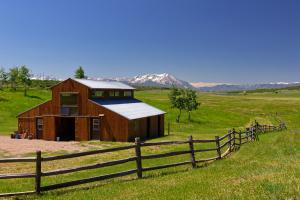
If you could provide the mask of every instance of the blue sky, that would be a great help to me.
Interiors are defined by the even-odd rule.
[[[34,73],[43,73],[64,78],[72,76],[77,66],[82,65],[89,76],[100,77],[130,76],[147,73],[158,73],[167,72],[187,81],[245,83],[279,81],[300,81],[300,1],[296,0],[185,0],[79,0],[0,0],[0,65],[6,68],[24,64],[31,68]]]

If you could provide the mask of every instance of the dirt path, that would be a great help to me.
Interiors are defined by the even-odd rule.
[[[70,141],[72,142],[59,142],[51,141],[39,140],[17,139],[11,139],[10,137],[6,136],[0,136],[0,157],[5,156],[18,155],[22,155],[35,152],[35,151],[40,150],[43,152],[56,152],[63,151],[70,152],[81,151],[85,151],[89,149],[89,147],[85,147],[81,145],[80,146],[80,142]]]

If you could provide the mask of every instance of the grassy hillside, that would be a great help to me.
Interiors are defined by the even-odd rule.
[[[283,90],[277,94],[271,92],[263,93],[253,93],[247,95],[239,94],[223,94],[199,93],[199,101],[202,103],[199,110],[192,112],[192,123],[188,122],[187,113],[183,113],[181,123],[175,123],[175,119],[178,111],[170,108],[168,97],[169,90],[149,90],[145,91],[137,91],[135,97],[162,109],[167,112],[166,119],[166,124],[170,121],[172,135],[179,137],[185,137],[191,134],[216,134],[223,133],[228,129],[234,127],[242,127],[248,124],[255,119],[261,120],[265,123],[275,123],[274,118],[269,114],[277,112],[290,126],[297,126],[296,121],[299,121],[300,94],[300,90],[287,91]],[[29,90],[29,97],[24,97],[22,91],[13,92],[7,91],[0,91],[0,134],[8,134],[17,129],[17,122],[16,115],[20,112],[24,111],[42,102],[51,98],[50,91],[46,90],[35,90]]]
[[[26,96],[25,98],[23,90],[19,90],[15,92],[13,92],[8,89],[5,90],[0,90],[0,134],[9,134],[16,130],[17,128],[17,117],[16,119],[17,114],[26,110],[38,104],[51,98],[50,95],[50,91],[46,90],[29,90],[27,98]]]
[[[185,139],[191,134],[196,138],[212,138],[216,135],[224,135],[228,128],[245,126],[255,119],[263,123],[273,124],[277,122],[273,116],[276,111],[286,123],[290,130],[283,132],[271,133],[260,136],[260,141],[246,144],[238,151],[225,160],[217,161],[209,165],[204,165],[192,171],[191,166],[178,167],[145,173],[145,178],[136,181],[136,175],[79,186],[65,190],[49,192],[42,195],[39,199],[295,199],[299,198],[300,172],[300,92],[296,90],[291,92],[287,91],[277,93],[267,92],[244,95],[240,94],[222,94],[200,93],[199,98],[202,104],[199,110],[192,113],[193,122],[188,122],[186,113],[183,114],[181,124],[174,123],[178,111],[170,108],[168,103],[167,90],[136,91],[136,97],[148,103],[167,111],[166,122],[171,122],[171,135],[153,140],[154,141],[178,139]],[[30,97],[24,97],[22,92],[11,93],[7,91],[1,92],[0,97],[5,100],[0,100],[0,132],[6,134],[16,128],[16,120],[15,115],[19,112],[50,98],[50,92],[42,90],[33,90],[29,92]],[[43,170],[49,170],[96,163],[113,159],[128,157],[134,155],[134,151],[129,150],[118,153],[113,153],[63,161],[50,162],[43,164]],[[85,177],[89,177],[135,167],[135,163],[130,163],[112,168],[106,168],[55,177],[44,177],[41,185],[46,185]],[[21,180],[0,180],[0,192],[32,190],[34,183],[32,179]],[[0,174],[7,173],[34,172],[34,166],[30,164],[6,164],[0,166]],[[179,156],[166,159],[158,159],[142,163],[145,167],[179,161],[188,160],[189,156]],[[187,147],[175,146],[148,148],[144,150],[143,154],[159,153],[174,150],[181,150]],[[105,145],[109,147],[123,145],[119,143],[93,142],[82,142],[82,144]],[[211,157],[209,153],[202,153],[200,158]],[[37,196],[27,196],[20,199],[35,199]],[[46,151],[44,155],[50,155]]]

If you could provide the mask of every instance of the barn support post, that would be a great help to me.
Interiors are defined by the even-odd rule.
[[[137,170],[137,174],[138,178],[142,178],[142,165],[141,150],[141,145],[140,138],[138,137],[136,138],[135,139],[135,148],[136,158]]]
[[[42,160],[41,155],[41,151],[37,151],[36,154],[36,169],[35,184],[35,190],[36,194],[40,194],[41,190],[41,174],[42,176],[41,167],[41,162]]]
[[[220,142],[219,136],[215,136],[216,145],[217,149],[218,159],[217,157],[218,160],[221,159],[221,155]]]
[[[190,157],[190,158],[192,165],[193,168],[196,168],[196,164],[195,155],[194,149],[193,138],[191,134],[188,138],[189,143]]]

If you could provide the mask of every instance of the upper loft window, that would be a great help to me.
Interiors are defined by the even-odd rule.
[[[60,95],[60,101],[61,109],[60,107],[61,115],[69,116],[78,115],[78,93],[66,92],[62,92]]]
[[[61,105],[78,105],[78,93],[70,93],[64,92],[60,94],[61,98]]]
[[[92,97],[95,98],[104,97],[104,91],[96,90],[95,89],[92,93]]]
[[[124,91],[124,97],[132,97],[132,91]]]

